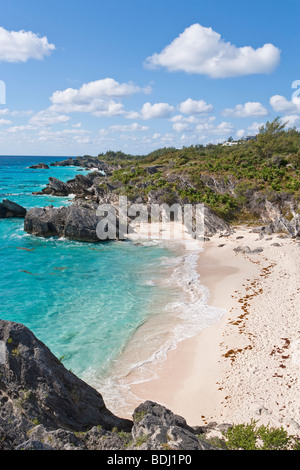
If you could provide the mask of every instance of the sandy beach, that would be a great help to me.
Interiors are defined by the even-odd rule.
[[[300,269],[299,242],[278,233],[260,240],[258,234],[245,227],[237,227],[231,235],[224,237],[217,235],[204,244],[204,251],[199,253],[198,266],[201,282],[210,290],[209,305],[224,309],[224,315],[218,323],[203,330],[194,337],[180,342],[175,350],[170,350],[163,362],[151,365],[156,377],[146,382],[133,384],[130,388],[138,403],[148,400],[159,402],[185,418],[190,425],[206,424],[212,421],[219,423],[243,423],[255,418],[259,423],[285,427],[295,433],[300,431],[300,288],[299,275]],[[245,253],[233,251],[240,246],[247,246],[252,250],[263,248],[256,253]]]

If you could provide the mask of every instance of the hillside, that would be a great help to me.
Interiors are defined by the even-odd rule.
[[[227,146],[210,144],[206,146],[198,145],[180,149],[170,148],[159,149],[145,156],[133,156],[118,152],[109,151],[104,154],[99,154],[98,158],[116,168],[109,177],[104,177],[99,189],[104,196],[108,193],[126,195],[131,200],[142,198],[143,202],[154,202],[170,204],[177,203],[204,203],[220,216],[230,222],[249,222],[253,223],[270,222],[277,216],[282,216],[289,220],[299,213],[300,191],[300,133],[295,129],[287,130],[277,117],[276,119],[262,127],[255,140],[240,140],[237,145]]]

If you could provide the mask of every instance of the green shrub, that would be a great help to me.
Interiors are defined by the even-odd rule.
[[[257,428],[257,422],[251,419],[251,422],[247,424],[241,424],[235,425],[227,431],[224,435],[226,439],[226,445],[229,450],[299,450],[299,443],[294,436],[289,436],[287,432],[282,427],[278,428],[262,425]]]

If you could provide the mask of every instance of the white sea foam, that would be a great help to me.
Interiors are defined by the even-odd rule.
[[[170,267],[171,274],[162,281],[164,285],[175,293],[176,298],[165,305],[157,318],[150,318],[148,323],[152,322],[151,326],[138,330],[133,338],[133,345],[129,345],[129,355],[123,357],[127,360],[133,357],[138,358],[139,354],[138,347],[141,352],[141,360],[124,364],[121,356],[109,377],[100,380],[91,379],[95,387],[100,390],[111,410],[115,412],[127,409],[130,401],[134,402],[130,386],[152,380],[157,377],[156,371],[166,358],[168,351],[176,349],[179,342],[195,336],[204,329],[220,321],[226,310],[209,306],[209,291],[201,282],[200,276],[197,271],[197,267],[199,256],[199,250],[173,258],[165,258],[161,260],[162,265]],[[149,348],[149,354],[145,356],[145,351],[157,339],[163,340],[154,351]]]

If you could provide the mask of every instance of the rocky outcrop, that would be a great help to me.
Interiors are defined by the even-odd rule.
[[[24,218],[26,214],[27,210],[23,207],[11,201],[7,200],[3,200],[0,204],[0,219],[3,218]]]
[[[231,233],[231,229],[229,224],[225,221],[219,217],[209,208],[205,206],[204,209],[204,233],[205,237],[209,237],[214,235],[219,232]]]
[[[72,193],[70,193],[67,183],[63,182],[60,180],[54,177],[50,177],[48,185],[40,192],[36,192],[32,194],[37,195],[47,194],[64,197]]]
[[[283,217],[278,217],[272,222],[267,226],[261,227],[259,234],[262,239],[266,235],[271,235],[275,233],[282,233],[286,234],[291,237],[300,238],[300,216],[297,215],[291,219],[293,220],[288,220]]]
[[[79,201],[68,207],[55,208],[52,206],[41,208],[34,208],[28,211],[24,223],[24,230],[28,233],[36,236],[45,237],[64,237],[72,240],[84,242],[100,242],[97,233],[97,225],[103,218],[97,216],[96,212],[98,205],[91,203],[86,203]]]
[[[73,194],[79,198],[91,197],[95,195],[96,192],[93,185],[98,182],[98,186],[102,178],[95,173],[91,173],[87,175],[77,175],[74,179],[70,180],[65,183],[54,177],[50,177],[48,185],[40,192],[34,193],[39,195],[46,194],[65,197]]]
[[[193,428],[188,425],[185,420],[159,404],[149,401],[142,404],[134,411],[133,421],[119,418],[109,411],[106,407],[101,394],[70,372],[33,333],[21,324],[0,320],[0,449],[5,450],[162,450],[213,450],[212,446],[200,437],[212,431],[210,426]]]
[[[29,169],[48,169],[50,168],[47,164],[43,163],[38,163],[40,164],[30,166]]]
[[[22,443],[28,439],[28,431],[33,428],[35,424],[41,423],[49,432],[61,428],[70,431],[86,431],[95,426],[101,426],[106,430],[110,430],[116,427],[120,430],[130,431],[132,425],[130,421],[118,418],[106,408],[101,394],[66,369],[63,365],[42,342],[37,339],[32,332],[22,325],[0,320],[0,344],[2,345],[0,359],[0,447],[11,448]]]
[[[110,165],[96,157],[88,156],[81,156],[83,157],[70,158],[62,161],[58,161],[50,164],[50,166],[76,166],[85,168],[90,169],[97,169],[101,171],[107,175],[110,175],[116,168]]]

